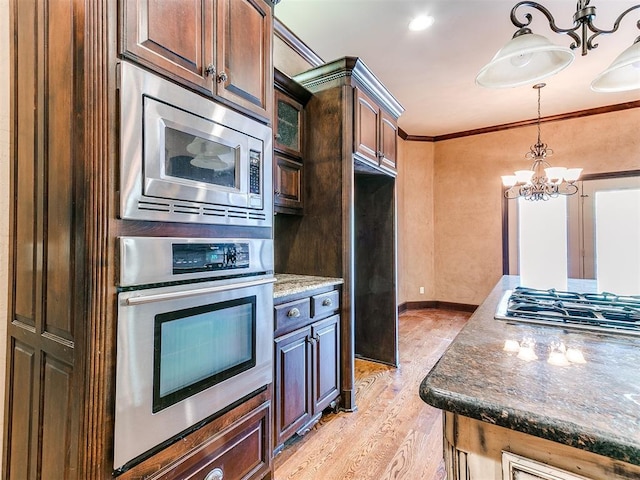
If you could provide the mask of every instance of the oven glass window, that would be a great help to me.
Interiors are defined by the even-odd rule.
[[[165,173],[169,176],[234,189],[238,188],[237,169],[236,167],[240,152],[240,146],[233,148],[218,142],[168,127],[165,127]]]
[[[155,315],[154,350],[153,413],[157,412],[184,399],[251,368],[256,365],[256,296],[239,299]]]

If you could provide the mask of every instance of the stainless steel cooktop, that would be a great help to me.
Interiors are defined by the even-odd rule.
[[[620,296],[609,293],[602,293],[596,294],[558,291],[554,289],[546,290],[540,290],[522,287],[507,291],[498,306],[495,318],[500,320],[517,321],[612,333],[620,333],[640,336],[640,296]]]

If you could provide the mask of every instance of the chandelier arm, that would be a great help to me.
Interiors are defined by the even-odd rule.
[[[532,16],[529,12],[524,15],[525,19],[524,23],[517,18],[517,9],[522,6],[534,8],[542,13],[547,19],[549,23],[549,27],[556,33],[561,33],[569,35],[574,41],[570,46],[571,49],[579,48],[582,44],[582,40],[576,31],[581,26],[579,23],[568,29],[559,28],[556,24],[553,16],[549,10],[540,4],[533,1],[526,0],[518,2],[512,9],[510,17],[512,22],[516,27],[521,28],[529,26],[532,20]]]
[[[595,15],[587,17],[586,24],[589,30],[594,33],[587,38],[586,43],[586,48],[589,50],[597,48],[598,44],[594,44],[594,40],[601,34],[611,34],[616,32],[619,28],[621,22],[624,17],[631,12],[636,9],[640,9],[640,4],[631,7],[626,10],[618,16],[614,23],[612,28],[608,30],[601,29],[593,25],[593,19]],[[640,31],[640,20],[638,20],[636,25]]]

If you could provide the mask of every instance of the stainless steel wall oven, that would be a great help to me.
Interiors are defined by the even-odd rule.
[[[130,219],[272,227],[272,132],[271,128],[123,60],[119,65],[120,119],[120,217]]]
[[[213,416],[272,382],[273,241],[269,239],[206,239],[155,237],[120,237],[120,276],[118,301],[116,379],[116,402],[114,444],[114,469],[116,473],[124,471]]]

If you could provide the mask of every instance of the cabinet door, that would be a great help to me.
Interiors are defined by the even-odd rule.
[[[123,8],[123,20],[121,24],[121,51],[122,55],[170,77],[179,82],[211,95],[215,84],[213,75],[209,75],[208,67],[213,68],[214,54],[214,17],[213,0],[196,0],[188,2],[177,0],[124,0],[122,4]]]
[[[275,91],[275,122],[274,129],[275,133],[274,148],[299,158],[303,156],[302,148],[303,144],[303,106],[298,102],[278,91]]]
[[[272,117],[273,91],[272,42],[273,19],[271,6],[264,0],[218,0],[217,16],[216,51],[217,77],[217,95],[271,121]]]
[[[380,165],[385,168],[394,172],[396,171],[397,163],[397,126],[396,121],[392,116],[381,110],[380,113]]]
[[[275,403],[274,408],[275,420],[274,445],[278,446],[295,433],[309,421],[311,417],[312,400],[311,393],[311,350],[309,345],[311,329],[307,327],[275,339],[275,362],[274,395]]]
[[[339,325],[340,315],[335,315],[324,320],[318,322],[312,325],[312,338],[315,340],[314,345],[314,357],[313,361],[314,373],[314,384],[313,393],[314,405],[313,414],[321,413],[339,394],[340,377],[339,358],[340,347],[339,336]]]
[[[279,213],[295,213],[293,212],[288,212],[288,209],[295,209],[301,212],[303,205],[303,181],[302,172],[303,166],[301,163],[288,159],[276,154],[274,158],[274,205]],[[279,209],[278,207],[285,207]]]
[[[379,108],[368,96],[359,89],[355,88],[355,95],[354,134],[354,152],[363,159],[368,161],[378,167],[378,141],[379,119]]]

